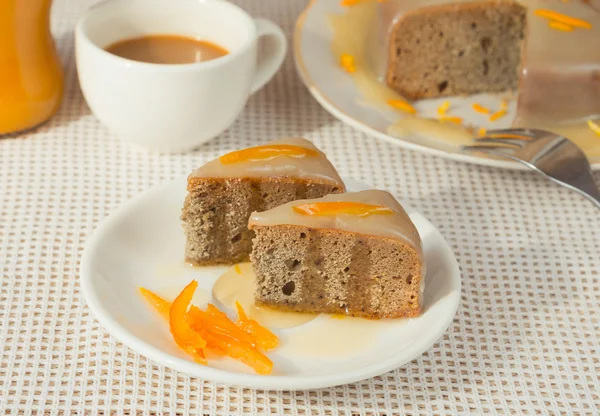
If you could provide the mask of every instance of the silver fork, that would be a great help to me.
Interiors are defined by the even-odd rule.
[[[510,129],[489,130],[484,137],[475,138],[476,145],[461,146],[463,151],[472,152],[480,152],[510,159],[521,163],[559,184],[577,192],[591,200],[600,209],[600,191],[594,180],[589,162],[581,149],[566,138],[557,134],[545,130],[516,128]]]

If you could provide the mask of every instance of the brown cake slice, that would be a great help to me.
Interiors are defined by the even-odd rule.
[[[247,227],[250,214],[254,211],[263,211],[297,199],[316,198],[332,193],[345,192],[345,187],[335,169],[323,153],[308,140],[300,138],[290,138],[271,142],[265,145],[230,153],[208,163],[196,170],[188,178],[187,195],[181,216],[186,237],[185,260],[197,265],[230,264],[248,260],[253,234]]]
[[[420,236],[409,217],[392,195],[385,191],[370,190],[360,192],[331,195],[318,199],[295,201],[264,212],[255,212],[250,216],[249,227],[256,232],[251,259],[257,282],[255,297],[257,303],[283,310],[298,312],[337,313],[370,318],[386,318],[417,317],[421,312],[424,267]]]
[[[521,70],[523,45],[526,34],[527,9],[516,1],[502,0],[476,1],[454,0],[395,0],[383,2],[380,6],[381,31],[388,29],[384,36],[389,36],[386,80],[388,85],[400,94],[410,99],[417,99],[488,92],[500,92],[517,89]]]

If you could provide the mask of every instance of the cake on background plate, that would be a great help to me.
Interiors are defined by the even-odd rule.
[[[230,153],[212,161],[193,171],[188,178],[187,193],[181,217],[186,238],[185,255],[186,261],[197,265],[230,264],[247,260],[252,246],[253,232],[248,229],[248,218],[253,211],[264,211],[296,199],[317,198],[332,193],[345,192],[345,187],[337,172],[324,154],[308,140],[301,138],[288,138]]]
[[[395,19],[389,34],[388,66],[386,77],[387,84],[401,95],[410,99],[416,99],[488,92],[501,92],[517,89],[521,70],[523,44],[526,33],[526,8],[517,2],[499,0],[444,3],[427,1],[419,1],[420,7],[408,9],[404,13],[392,12]],[[394,2],[387,2],[382,8],[394,8]],[[412,2],[408,1],[403,3],[405,7]]]
[[[376,12],[368,42],[369,60],[377,76],[391,88],[406,98],[413,99],[503,91],[516,91],[518,96],[515,125],[552,129],[562,125],[600,118],[600,0],[532,0],[524,1],[502,0],[388,0],[383,2],[375,2]]]
[[[371,318],[390,318],[415,317],[420,315],[424,283],[424,268],[421,241],[417,230],[407,214],[391,194],[377,189],[359,192],[330,195],[318,199],[294,201],[267,211],[252,213],[248,226],[256,232],[251,257],[257,283],[255,298],[257,303],[286,311],[347,314],[353,316]]]

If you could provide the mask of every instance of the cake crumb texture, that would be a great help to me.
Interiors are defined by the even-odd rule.
[[[297,199],[318,198],[331,193],[343,192],[340,186],[332,183],[312,181],[286,177],[276,178],[194,178],[193,187],[189,188],[182,212],[181,217],[186,238],[185,255],[186,261],[198,265],[221,264],[232,264],[248,260],[251,249],[254,232],[248,229],[248,218],[253,211],[263,211]]]
[[[415,9],[401,16],[391,30],[386,81],[390,87],[408,99],[417,99],[516,90],[519,82],[524,41],[526,34],[526,8],[514,1],[480,1],[465,3],[452,3]]]
[[[389,238],[372,236],[338,230],[318,229],[293,225],[277,225],[273,226],[255,226],[256,235],[251,256],[252,263],[257,279],[255,298],[257,303],[283,310],[298,312],[337,313],[369,318],[394,318],[419,316],[421,312],[421,259],[413,247],[399,240]]]

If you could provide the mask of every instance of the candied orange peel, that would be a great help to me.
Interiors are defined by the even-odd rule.
[[[485,107],[480,104],[476,103],[475,102],[472,106],[473,110],[479,113],[484,114],[488,114],[491,112],[489,108]]]
[[[170,332],[178,346],[189,354],[193,356],[196,361],[203,362],[205,357],[203,349],[206,345],[206,341],[190,326],[187,320],[187,312],[198,283],[192,280],[182,291],[171,304],[169,318]]]
[[[416,114],[418,112],[417,111],[412,105],[405,101],[398,99],[391,99],[387,101],[387,104],[396,109],[412,114]]]
[[[318,150],[306,148],[300,146],[281,144],[272,144],[268,145],[258,146],[232,152],[219,157],[222,164],[231,164],[243,162],[270,159],[280,156],[297,157],[313,157],[318,156]]]
[[[492,121],[496,121],[503,117],[507,114],[507,111],[505,110],[500,110],[490,115],[489,120]]]
[[[446,114],[450,106],[450,102],[448,101],[444,101],[437,109],[437,111],[438,115],[443,116]]]
[[[561,31],[570,32],[574,30],[574,27],[568,24],[560,22],[554,21],[550,21],[549,23],[548,21],[548,26],[553,29]]]
[[[346,53],[343,53],[340,57],[340,64],[343,69],[347,72],[350,73],[354,73],[356,70],[355,58],[351,55]]]
[[[600,136],[600,125],[591,120],[587,120],[587,123],[589,127],[596,135]]]
[[[538,16],[557,22],[577,28],[588,29],[592,29],[592,24],[585,20],[569,16],[555,11],[544,9],[537,9],[534,13]]]
[[[167,301],[161,297],[146,289],[142,287],[139,289],[142,294],[155,308],[164,318],[168,319],[170,314],[170,310],[171,304]]]
[[[358,216],[381,215],[392,214],[395,212],[388,207],[377,205],[373,205],[355,202],[322,202],[306,204],[296,205],[292,207],[295,212],[303,215],[320,216],[329,216],[339,214],[346,214]]]
[[[461,117],[455,116],[441,116],[443,117],[439,117],[439,120],[443,122],[449,122],[457,124],[462,124],[463,120]]]
[[[171,333],[176,343],[199,363],[207,364],[206,351],[222,356],[228,356],[238,360],[251,367],[259,374],[268,374],[272,372],[273,362],[261,351],[269,351],[277,347],[279,343],[278,337],[265,327],[253,320],[248,318],[241,305],[237,304],[238,320],[234,322],[214,305],[210,304],[203,310],[194,305],[189,305],[197,287],[197,281],[191,281],[172,303],[144,288],[140,288],[140,292],[161,315],[168,319]]]

